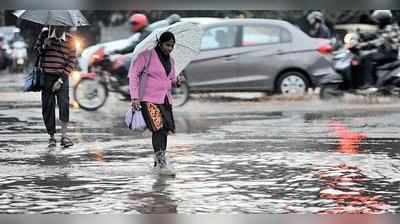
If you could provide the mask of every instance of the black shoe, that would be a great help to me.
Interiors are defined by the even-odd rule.
[[[56,139],[54,137],[50,137],[49,141],[48,142],[48,147],[56,147],[56,143],[57,143]]]
[[[73,143],[71,139],[67,137],[62,137],[61,140],[61,146],[66,147],[64,148],[68,147],[73,146]]]

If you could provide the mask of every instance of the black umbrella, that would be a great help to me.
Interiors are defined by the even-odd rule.
[[[79,10],[19,10],[13,13],[13,14],[20,19],[31,21],[37,23],[44,25],[57,26],[72,26],[72,27],[89,25],[89,23]]]

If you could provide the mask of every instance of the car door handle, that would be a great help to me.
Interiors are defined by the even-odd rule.
[[[284,54],[284,51],[280,49],[281,50],[277,50],[276,53],[276,54],[280,55]]]
[[[237,56],[231,55],[227,55],[229,56],[224,56],[224,60],[229,61],[231,61],[237,59]]]

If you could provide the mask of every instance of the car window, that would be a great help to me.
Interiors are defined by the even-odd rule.
[[[293,41],[292,40],[292,38],[290,33],[288,33],[290,32],[284,29],[281,29],[280,35],[281,39],[281,42],[285,43]]]
[[[217,49],[224,48],[234,47],[236,44],[236,39],[238,30],[238,26],[222,26],[218,27],[214,27],[207,30],[204,34],[202,38],[201,46],[201,50]]]
[[[278,43],[282,42],[281,34],[281,28],[273,26],[253,26],[249,25],[251,26],[244,26],[243,29],[243,33],[242,44],[243,46],[247,46],[265,44],[269,44]],[[284,37],[282,36],[286,40],[291,37],[286,36]]]

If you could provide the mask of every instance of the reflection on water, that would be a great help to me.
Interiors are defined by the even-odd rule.
[[[335,214],[347,213],[364,214],[378,214],[382,213],[393,212],[393,208],[382,201],[382,196],[378,195],[374,195],[374,193],[369,193],[367,184],[369,180],[357,167],[349,166],[343,164],[320,173],[321,182],[327,187],[319,193],[321,198],[334,201],[337,204],[333,208],[325,211],[322,213]]]
[[[0,213],[71,213],[75,214],[98,213],[321,213],[379,213],[400,211],[400,172],[398,147],[400,143],[398,135],[400,127],[382,115],[378,119],[365,112],[356,114],[354,120],[350,114],[336,113],[307,114],[284,112],[265,113],[215,114],[202,117],[176,116],[178,133],[169,138],[169,154],[177,172],[176,178],[162,178],[152,172],[152,152],[150,135],[133,133],[126,129],[120,116],[82,112],[82,122],[72,123],[71,134],[77,144],[70,149],[57,148],[49,150],[39,115],[18,119],[10,112],[1,116],[0,151]],[[390,129],[379,125],[387,123]]]
[[[139,212],[143,214],[160,214],[177,213],[177,204],[175,200],[171,199],[167,189],[169,185],[168,182],[172,178],[156,176],[154,183],[153,183],[151,191],[147,192],[139,193],[133,193],[129,194],[129,199],[132,200],[132,208]]]
[[[359,150],[359,146],[362,140],[366,139],[367,135],[363,133],[359,133],[353,132],[342,123],[338,121],[334,121],[329,124],[331,129],[332,128],[339,139],[339,144],[338,151],[342,153],[349,154],[358,154]]]
[[[320,172],[319,176],[322,183],[325,188],[320,192],[320,197],[324,199],[330,200],[336,203],[335,207],[324,211],[321,213],[336,214],[346,213],[367,214],[376,214],[389,212],[393,212],[393,208],[382,200],[382,195],[371,193],[368,189],[368,182],[370,181],[367,176],[363,174],[362,170],[355,166],[350,166],[345,164],[342,164]],[[345,154],[354,155],[358,154],[361,141],[367,138],[367,134],[353,132],[342,123],[337,121],[333,121],[330,126],[339,138],[338,152]]]

